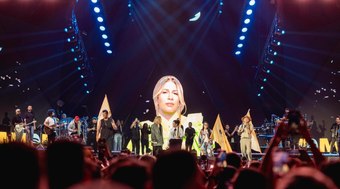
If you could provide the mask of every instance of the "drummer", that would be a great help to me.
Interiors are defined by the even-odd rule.
[[[81,124],[82,124],[80,120],[80,117],[79,116],[75,116],[73,120],[69,123],[68,127],[69,135],[75,137],[80,137],[81,135]]]

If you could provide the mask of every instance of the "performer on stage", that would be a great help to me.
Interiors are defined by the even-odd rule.
[[[23,134],[25,129],[24,130],[25,125],[24,124],[24,120],[21,116],[21,111],[20,109],[16,109],[15,112],[16,116],[12,119],[12,123],[14,126],[15,134],[16,138],[16,142],[21,142]]]
[[[141,130],[141,140],[142,150],[142,154],[148,153],[152,150],[149,149],[149,136],[151,133],[151,131],[147,123],[144,123]]]
[[[28,128],[28,133],[26,134],[28,134],[26,138],[28,139],[27,142],[29,142],[33,143],[33,141],[34,131],[36,127],[36,123],[35,116],[33,112],[33,108],[30,104],[27,108],[27,113],[26,111],[24,120],[25,124]]]
[[[249,116],[245,116],[240,120],[242,120],[242,124],[239,126],[238,131],[238,135],[240,135],[240,146],[242,157],[246,157],[248,162],[250,162],[252,159],[251,146],[251,141],[252,133],[254,130],[254,128],[251,122],[251,118]]]
[[[167,149],[168,145],[170,133],[170,129],[173,121],[179,119],[183,123],[185,123],[185,117],[181,115],[182,111],[186,112],[186,105],[184,99],[183,89],[181,84],[177,78],[173,76],[163,76],[157,83],[154,89],[153,94],[153,99],[157,116],[161,116],[164,140],[163,149]]]
[[[235,127],[232,132],[229,131],[230,127],[227,123],[227,125],[225,125],[225,130],[224,130],[226,135],[228,138],[232,148],[235,151],[240,151],[235,149],[239,149],[239,146],[237,145],[238,143],[238,135],[237,137],[238,126],[235,126]]]
[[[93,117],[87,128],[87,145],[91,146],[96,152],[97,150],[96,133],[97,122],[97,118],[95,117]]]
[[[73,120],[69,123],[68,128],[69,135],[76,138],[81,138],[82,134],[81,129],[82,121],[81,123],[80,118],[79,116],[75,116]]]
[[[57,125],[57,121],[55,117],[55,113],[54,109],[49,109],[47,112],[48,117],[45,119],[44,124],[44,128],[45,132],[48,136],[48,143],[51,144],[55,141],[56,134],[54,129]]]
[[[209,156],[213,156],[212,141],[211,137],[210,139],[211,133],[212,132],[210,128],[209,129],[209,124],[206,122],[203,123],[203,128],[201,129],[199,137],[199,141],[201,148],[201,155],[205,155],[211,157]]]
[[[196,129],[192,128],[192,122],[190,122],[189,121],[188,126],[185,130],[186,141],[185,142],[185,150],[189,151],[190,152],[191,152],[194,139],[195,135],[195,130]]]
[[[108,112],[107,110],[103,110],[102,112],[103,116],[103,119],[100,120],[100,138],[101,138],[105,139],[108,147],[110,151],[111,153],[113,149],[113,138],[114,134],[113,130],[117,128],[117,127],[113,119],[108,117]]]
[[[158,156],[161,151],[162,151],[162,147],[164,143],[163,136],[163,129],[161,124],[162,120],[161,116],[156,116],[154,120],[154,122],[151,126],[151,141],[153,148],[153,154],[154,156]]]
[[[182,139],[184,135],[184,133],[183,129],[180,125],[180,121],[179,120],[175,120],[174,119],[173,124],[170,130],[170,134],[169,138],[170,138],[169,144],[170,148],[176,149],[180,150],[182,145]]]
[[[132,151],[136,154],[138,155],[140,151],[140,143],[141,135],[140,131],[141,129],[140,122],[137,117],[131,125],[130,130],[131,128],[132,139],[131,137],[132,143]]]
[[[113,150],[116,151],[121,151],[122,149],[122,124],[120,120],[117,120],[116,125],[116,129],[114,129],[114,135]]]
[[[340,122],[340,116],[337,116],[335,120],[335,123],[333,123],[330,130],[331,134],[331,135],[330,152],[332,153],[336,153],[336,150],[334,150],[335,148],[335,144],[338,140],[339,136]],[[339,147],[340,147],[338,144],[338,152],[340,152]]]

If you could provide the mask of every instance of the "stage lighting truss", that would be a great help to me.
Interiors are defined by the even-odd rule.
[[[109,55],[113,53],[112,46],[110,43],[110,41],[107,28],[105,24],[105,17],[102,4],[97,0],[92,0],[91,6],[92,6],[93,13],[95,17],[97,22],[97,26],[99,30],[100,35],[102,40],[102,43],[107,54],[109,54]],[[130,16],[132,16],[132,0],[129,0],[128,3],[128,7],[131,14]]]
[[[72,58],[72,63],[76,70],[79,75],[80,81],[82,84],[83,90],[85,94],[89,94],[92,90],[92,83],[90,79],[93,77],[92,67],[91,67],[86,49],[82,36],[84,32],[81,32],[79,29],[77,20],[76,15],[74,9],[73,9],[71,17],[71,24],[63,29],[66,32],[67,36],[67,45],[70,50]]]
[[[253,16],[252,16],[254,11],[255,5],[255,0],[247,0],[245,5],[241,22],[241,28],[240,33],[238,39],[236,43],[236,47],[234,53],[237,56],[241,55],[244,48],[247,36],[247,33],[249,29],[252,22]]]
[[[255,75],[255,79],[257,84],[257,88],[256,95],[259,97],[263,96],[262,94],[265,88],[266,88],[266,84],[265,84],[270,78],[270,76],[272,72],[272,68],[279,60],[280,54],[282,47],[282,42],[283,36],[286,32],[280,25],[279,19],[277,14],[276,14],[273,20],[273,22],[269,33],[267,38],[261,58],[261,60],[258,65],[257,67],[257,71]]]

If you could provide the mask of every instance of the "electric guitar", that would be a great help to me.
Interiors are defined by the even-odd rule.
[[[35,120],[31,122],[26,124],[24,123],[15,124],[15,130],[16,132],[20,132],[24,129],[26,128],[24,127],[33,123],[34,123],[38,122],[36,121]]]

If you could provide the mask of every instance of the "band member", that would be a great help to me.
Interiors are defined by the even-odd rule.
[[[184,131],[182,127],[180,126],[180,122],[177,118],[175,121],[174,119],[172,126],[170,130],[170,134],[169,147],[173,149],[181,149],[182,141],[183,136],[184,138]]]
[[[57,125],[57,121],[54,116],[55,116],[55,112],[54,109],[49,109],[47,112],[48,117],[45,119],[44,124],[45,133],[48,135],[48,143],[51,144],[55,141],[56,134],[54,129]]]
[[[211,137],[210,139],[211,133],[212,132],[210,128],[209,129],[209,124],[206,122],[203,123],[203,128],[201,129],[199,137],[199,141],[201,148],[201,155],[205,155],[210,157],[213,156],[212,141]]]
[[[81,124],[82,124],[80,120],[80,117],[79,116],[75,116],[73,120],[69,123],[68,128],[69,135],[76,138],[81,138],[82,133],[81,130]]]
[[[238,131],[238,135],[240,135],[240,146],[242,157],[246,157],[248,162],[250,162],[252,159],[251,146],[251,135],[254,130],[254,128],[250,121],[251,121],[250,117],[249,116],[245,116],[240,120],[242,120],[242,124],[239,126]]]
[[[116,125],[117,126],[115,130],[114,128],[114,137],[113,150],[116,151],[121,151],[122,149],[122,125],[120,120],[117,120]]]
[[[8,112],[5,112],[4,117],[2,120],[2,125],[5,126],[7,134],[8,140],[9,141],[13,140],[12,139],[12,130],[13,130],[11,126],[11,120],[8,115]]]
[[[33,109],[31,105],[30,104],[27,108],[27,112],[25,114],[24,120],[25,124],[27,127],[28,131],[27,136],[26,138],[28,139],[27,142],[33,142],[33,139],[34,131],[36,127],[36,123],[35,116],[33,112]]]
[[[230,130],[230,126],[228,125],[229,124],[225,125],[225,130],[224,130],[226,135],[228,138],[231,145],[232,149],[234,149],[234,151],[240,151],[235,149],[239,149],[239,147],[237,144],[238,139],[237,141],[238,135],[237,137],[238,126],[234,126],[236,127],[231,131],[233,132],[228,131]]]
[[[21,142],[23,134],[25,129],[24,128],[24,120],[21,116],[21,111],[20,109],[16,109],[15,112],[16,115],[15,116],[12,120],[12,123],[15,127],[14,131],[15,129],[16,142]]]
[[[189,121],[188,126],[185,130],[186,141],[185,142],[185,150],[189,151],[190,152],[191,152],[194,139],[195,135],[195,130],[196,129],[192,128],[192,122],[190,122]]]
[[[340,124],[340,116],[337,116],[335,120],[335,123],[333,123],[330,130],[331,134],[330,153],[331,152],[336,152],[336,150],[334,150],[336,142],[338,141],[339,134]],[[339,150],[339,145],[338,147],[338,152]]]
[[[97,150],[96,135],[97,119],[96,117],[93,117],[87,128],[87,145],[92,146],[92,147],[95,151]]]
[[[106,142],[110,151],[110,153],[113,149],[113,143],[114,129],[118,128],[117,127],[113,119],[108,117],[108,112],[107,110],[103,110],[102,112],[103,116],[103,119],[100,120],[100,138],[106,139],[105,140]]]
[[[161,116],[156,116],[154,120],[154,122],[151,126],[151,141],[153,148],[153,154],[154,156],[158,156],[161,151],[162,151],[162,147],[164,143],[163,134],[163,129],[161,123],[162,121]]]
[[[151,133],[151,131],[147,123],[144,123],[141,130],[141,140],[142,150],[142,154],[148,153],[152,150],[149,149],[149,136]]]
[[[138,155],[140,151],[140,141],[141,137],[140,128],[140,123],[138,119],[136,118],[131,125],[130,130],[131,128],[132,140],[131,138],[132,142],[132,151],[136,154]]]

